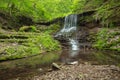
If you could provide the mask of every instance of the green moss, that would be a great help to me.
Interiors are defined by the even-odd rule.
[[[24,32],[24,31],[27,32],[36,32],[37,30],[35,26],[24,26],[20,28],[19,31]]]

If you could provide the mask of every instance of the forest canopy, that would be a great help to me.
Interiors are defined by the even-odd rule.
[[[80,14],[89,11],[95,11],[94,15],[92,16],[94,19],[95,20],[100,20],[102,25],[109,26],[113,25],[119,22],[120,15],[119,17],[120,11],[120,1],[118,0],[0,0],[0,12],[2,12],[6,13],[15,18],[17,16],[25,16],[31,18],[34,22],[47,21],[54,20],[52,19],[63,17],[70,14]],[[114,17],[114,21],[113,19]]]
[[[1,0],[0,3],[0,9],[1,9],[5,12],[9,13],[9,14],[14,16],[19,15],[24,15],[30,17],[36,21],[39,20],[48,20],[59,17],[64,16],[67,14],[70,14],[71,12],[73,1],[71,0]]]

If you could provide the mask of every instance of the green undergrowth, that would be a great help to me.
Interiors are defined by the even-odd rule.
[[[101,20],[101,24],[104,26],[108,26],[113,27],[113,25],[117,25],[115,24],[119,23],[120,19],[119,21],[120,15],[119,17],[120,11],[120,1],[116,0],[110,0],[106,1],[105,3],[102,3],[104,4],[96,9],[97,11],[94,16],[95,19],[96,17],[96,20]]]
[[[60,46],[59,42],[58,42],[55,40],[53,38],[50,34],[46,33],[41,32],[43,33],[30,32],[7,32],[5,33],[0,33],[0,37],[2,34],[2,38],[0,38],[0,47],[1,45],[0,52],[0,60],[4,60],[13,59],[22,58],[26,57],[40,54],[45,52],[58,51],[61,49]]]
[[[95,40],[94,47],[102,50],[113,50],[120,51],[120,33],[118,28],[102,28],[98,33],[95,38]]]
[[[95,11],[94,14],[91,15],[91,16],[94,20],[99,21],[102,26],[111,26],[109,27],[113,26],[112,27],[117,25],[118,23],[119,25],[120,19],[119,20],[120,16],[119,13],[120,15],[120,1],[118,0],[89,0],[91,1],[85,0],[74,0],[73,11],[73,13],[77,13],[78,14],[87,12],[91,11]],[[84,20],[86,20],[85,18]],[[93,21],[92,19],[91,21]]]

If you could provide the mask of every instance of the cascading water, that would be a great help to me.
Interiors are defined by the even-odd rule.
[[[67,37],[65,38],[75,37],[75,35],[77,28],[77,15],[75,14],[71,14],[73,15],[66,16],[65,19],[64,25],[63,29],[59,30],[61,31],[59,32],[55,35],[55,37],[62,36]]]
[[[76,35],[77,31],[77,15],[75,14],[71,14],[73,15],[66,16],[65,19],[63,30],[62,28],[55,36],[56,37],[62,36],[63,37],[66,39],[68,39],[70,46],[69,50],[70,48],[69,52],[70,51],[69,53],[69,57],[74,57],[78,54],[79,48],[79,46]]]

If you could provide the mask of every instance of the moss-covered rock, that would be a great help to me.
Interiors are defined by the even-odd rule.
[[[19,31],[24,32],[36,32],[37,30],[35,26],[24,26],[20,28]]]
[[[56,24],[52,24],[48,26],[43,25],[39,25],[37,26],[37,30],[40,32],[44,32],[49,34],[53,34],[57,32],[60,28],[60,24],[58,23],[54,23]]]

